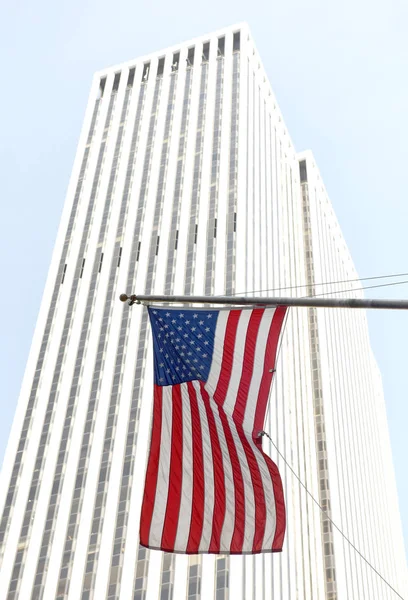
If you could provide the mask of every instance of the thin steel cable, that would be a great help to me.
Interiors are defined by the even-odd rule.
[[[371,286],[367,286],[359,288],[351,288],[344,290],[334,291],[317,294],[305,296],[305,298],[311,298],[333,294],[337,294],[350,292],[354,292],[369,289],[394,286],[397,285],[407,284],[408,280],[404,280],[406,281],[395,282],[384,284],[380,284]]]
[[[343,537],[355,551],[380,578],[401,600],[405,600],[392,586],[362,554],[343,532],[334,522],[308,489],[288,462],[284,456],[279,450],[273,441],[271,437],[266,431],[262,431],[259,435],[265,435],[270,441],[286,465],[290,470],[313,501],[326,516],[333,526]],[[277,365],[282,345],[284,335],[288,320],[289,310],[287,310],[284,322],[281,329],[279,344],[276,355],[275,366]],[[270,408],[271,403],[269,399],[264,421],[266,424]],[[275,373],[271,384],[275,383]],[[383,287],[381,286],[367,286],[370,287]],[[407,281],[398,283],[408,283]],[[396,285],[394,284],[384,284],[387,285]],[[348,291],[355,291],[353,290],[345,290]]]
[[[283,455],[279,450],[269,434],[263,430],[260,435],[264,435],[269,439],[271,443],[274,447],[279,455],[295,477],[299,482],[309,496],[318,507],[326,516],[333,526],[342,536],[350,545],[360,557],[381,579],[401,600],[405,600],[395,589],[363,555],[337,525],[333,521],[327,513],[302,481]]]
[[[400,277],[404,276],[408,276],[408,273],[401,273],[397,274],[394,274],[377,276],[343,280],[322,282],[313,284],[315,286],[335,285],[343,283],[359,282],[364,281],[382,279]],[[300,285],[288,286],[276,288],[270,288],[259,290],[247,291],[241,292],[237,292],[231,295],[239,295],[253,293],[271,292],[275,292],[285,290],[289,290],[305,288],[309,287],[309,284],[302,284]],[[359,288],[362,289],[369,289],[367,288]]]
[[[275,360],[275,366],[278,362],[278,360],[280,352],[282,345],[283,338],[286,327],[289,311],[287,311],[285,317],[284,323],[281,329],[279,344]],[[374,288],[385,287],[395,285],[407,284],[408,280],[400,282],[395,282],[387,284],[383,284],[372,286],[367,286],[359,289],[358,291],[365,289],[370,289]],[[304,296],[312,298],[318,296],[326,295],[330,293],[341,293],[353,291],[357,291],[354,289],[350,289],[346,290],[341,290],[338,292],[331,292],[325,293],[309,296]],[[268,416],[269,411],[270,407],[270,401],[268,401],[267,409],[265,415],[265,423]],[[272,387],[276,378],[273,376],[272,383]]]
[[[368,289],[372,289],[407,284],[408,280],[403,280],[405,281],[394,282],[383,284],[379,284],[371,286],[365,286],[357,288],[350,288],[341,290],[333,291],[310,295],[302,296],[299,298],[313,298],[322,296],[326,296],[332,294],[341,294],[351,292],[357,292]],[[250,291],[242,292],[238,295],[247,294],[258,293],[262,291],[277,291],[287,289],[295,289],[299,287],[310,287],[308,286],[296,286],[290,287],[285,288],[277,288],[266,290]],[[137,303],[147,306],[153,303],[149,301],[144,300]],[[315,285],[333,285],[336,283],[342,283],[340,282],[328,282],[324,284],[312,284]],[[354,280],[345,280],[345,282],[362,281],[358,279]],[[377,278],[395,277],[391,275],[389,276],[385,276],[377,277]],[[160,304],[165,303],[164,299]],[[368,279],[376,279],[374,278],[365,278]],[[279,297],[276,298],[279,300]],[[239,301],[239,297],[237,300]]]

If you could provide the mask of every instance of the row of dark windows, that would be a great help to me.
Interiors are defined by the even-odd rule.
[[[83,258],[79,278],[82,278],[84,270],[84,268],[86,260],[87,259]],[[67,268],[67,264],[65,264],[61,280],[61,284],[63,284],[65,279],[65,276]],[[102,252],[100,259],[99,267],[98,271],[99,273],[101,272],[104,255]],[[122,247],[120,247],[119,252],[117,267],[119,267],[121,262],[122,251]]]
[[[209,62],[210,42],[207,42],[202,45],[201,58],[201,62]],[[217,57],[223,57],[225,54],[225,37],[219,37],[217,45]],[[195,53],[196,47],[188,48],[188,52],[186,60],[188,67],[193,67],[195,59]],[[180,61],[180,52],[175,52],[172,59],[171,72],[178,72]],[[240,32],[233,33],[233,52],[240,51]],[[156,77],[162,77],[164,73],[165,63],[165,57],[159,59],[158,63]],[[150,74],[150,62],[146,62],[144,66],[142,74],[142,82],[147,82]],[[112,94],[118,91],[121,76],[121,72],[115,73],[112,90]],[[129,70],[127,83],[127,87],[133,87],[135,75],[135,66]],[[99,98],[103,98],[106,84],[106,77],[100,78],[99,94]]]
[[[65,264],[61,280],[61,284],[65,283],[64,282],[67,266],[67,264]],[[122,251],[122,247],[120,247],[119,252],[117,267],[119,267],[121,262]],[[80,274],[80,278],[82,278],[86,259],[84,258],[82,262]],[[198,226],[197,223],[195,227],[194,243],[197,244]],[[102,253],[101,255],[98,272],[100,273],[102,266],[104,254]],[[217,235],[217,219],[214,220],[214,237],[218,236]],[[178,240],[179,232],[177,229],[176,234],[175,244],[175,248],[177,251],[178,244]],[[156,252],[156,256],[158,255],[160,236],[157,237]],[[136,262],[138,262],[140,254],[140,250],[141,242],[139,242],[137,254]],[[236,213],[234,213],[234,225],[233,229],[236,233]]]

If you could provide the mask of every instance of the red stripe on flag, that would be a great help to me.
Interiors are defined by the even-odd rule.
[[[241,553],[243,545],[245,529],[245,493],[241,467],[230,426],[224,410],[220,407],[219,412],[229,453],[234,483],[235,511],[235,517],[234,530],[231,542],[230,553]]]
[[[217,387],[214,393],[214,398],[217,403],[222,405],[224,402],[226,397],[231,376],[234,356],[237,329],[242,310],[231,310],[228,318],[224,338],[223,355],[219,379],[217,383]]]
[[[282,551],[282,549],[285,533],[286,523],[286,513],[282,483],[279,471],[277,466],[268,456],[263,453],[265,461],[269,471],[273,486],[275,503],[276,522],[274,538],[271,551],[278,552]]]
[[[195,390],[191,382],[187,382],[187,387],[190,400],[191,410],[192,443],[193,463],[193,480],[191,521],[188,541],[186,549],[186,553],[197,553],[200,544],[203,527],[205,488],[203,461],[202,430],[196,394]]]
[[[246,455],[247,460],[251,476],[255,505],[255,527],[252,552],[260,552],[262,549],[262,543],[264,538],[266,523],[266,504],[262,478],[257,460],[255,456],[254,451],[246,437],[242,426],[238,426],[237,431]]]
[[[171,449],[169,476],[169,483],[167,501],[161,545],[161,549],[169,551],[174,550],[180,510],[182,484],[183,462],[183,433],[182,410],[182,402],[180,385],[174,385],[172,388],[172,426]]]
[[[257,336],[264,309],[253,309],[248,325],[246,338],[241,377],[235,405],[232,417],[235,423],[239,424],[243,423],[248,396],[248,393],[252,377],[254,364],[254,359],[256,347]]]
[[[162,422],[162,389],[164,388],[154,385],[154,396],[153,417],[149,456],[146,473],[144,493],[141,513],[140,530],[140,541],[141,545],[148,547],[149,543],[150,530],[154,508],[158,475],[160,455],[160,449]]]
[[[268,335],[265,354],[263,374],[261,380],[258,396],[254,421],[254,427],[253,432],[256,443],[260,446],[262,438],[258,437],[259,432],[263,430],[265,416],[273,374],[272,370],[275,369],[277,349],[278,343],[283,321],[288,307],[280,306],[277,307],[273,316]]]
[[[216,425],[213,410],[210,404],[210,398],[204,387],[204,383],[200,382],[201,394],[203,399],[207,417],[210,435],[213,458],[214,488],[214,506],[213,513],[212,534],[209,547],[209,552],[220,552],[220,547],[221,535],[225,517],[226,507],[225,475],[224,473],[223,458]]]

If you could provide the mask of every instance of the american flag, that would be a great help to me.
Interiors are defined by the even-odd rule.
[[[140,542],[144,547],[188,554],[205,553],[239,554],[281,551],[285,532],[285,509],[281,479],[276,465],[262,450],[261,438],[280,334],[287,307],[224,310],[176,309],[148,307],[153,337],[154,365],[154,397],[152,430],[140,524]]]

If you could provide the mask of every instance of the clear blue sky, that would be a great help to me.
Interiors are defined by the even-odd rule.
[[[361,277],[408,271],[407,245],[408,201],[407,167],[408,113],[408,3],[404,0],[344,0],[340,3],[317,0],[188,1],[70,0],[13,0],[2,5],[2,33],[0,37],[1,89],[0,170],[1,178],[0,263],[1,282],[0,309],[0,376],[3,386],[0,408],[0,463],[2,459],[28,354],[92,78],[94,71],[240,21],[248,21],[296,148],[312,148]],[[371,339],[383,376],[391,439],[406,543],[408,547],[408,510],[407,443],[408,404],[406,380],[408,313],[379,312],[370,314]],[[368,291],[367,296],[408,298],[408,285]]]

